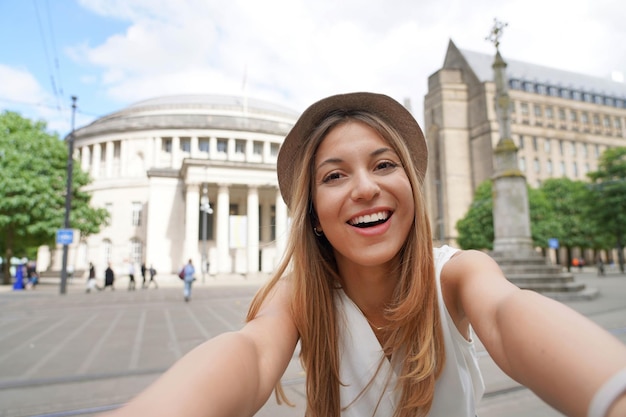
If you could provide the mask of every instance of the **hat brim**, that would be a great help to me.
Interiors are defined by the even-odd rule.
[[[294,172],[301,162],[302,151],[313,130],[331,113],[337,111],[365,111],[377,115],[398,131],[407,146],[417,170],[420,182],[423,182],[427,166],[428,154],[425,138],[419,125],[410,112],[402,105],[391,97],[381,94],[365,92],[352,93],[335,95],[319,100],[304,111],[285,138],[278,155],[277,162],[277,173],[280,190],[284,201],[290,207],[293,186]]]

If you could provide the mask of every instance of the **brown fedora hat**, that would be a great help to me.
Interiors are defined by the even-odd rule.
[[[395,128],[404,140],[409,150],[418,171],[418,178],[423,182],[427,166],[428,152],[424,136],[420,127],[410,112],[401,104],[389,96],[366,92],[334,95],[317,101],[304,111],[284,140],[277,158],[277,172],[279,185],[282,196],[288,207],[290,207],[294,176],[294,171],[300,168],[302,151],[313,130],[331,113],[337,111],[364,111],[372,113],[382,118],[391,126]]]

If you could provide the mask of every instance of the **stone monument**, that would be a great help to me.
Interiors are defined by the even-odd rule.
[[[494,20],[494,25],[487,39],[495,45],[496,53],[493,65],[496,90],[495,103],[499,129],[499,139],[494,150],[493,201],[494,241],[492,256],[500,265],[508,279],[519,287],[536,291],[557,299],[591,299],[597,296],[598,291],[575,281],[572,274],[563,272],[561,266],[552,264],[534,248],[531,234],[529,205],[526,178],[519,168],[517,154],[517,148],[512,139],[510,118],[511,104],[506,73],[506,64],[499,51],[500,39],[504,28],[507,24]]]

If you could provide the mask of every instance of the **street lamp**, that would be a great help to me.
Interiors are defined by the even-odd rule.
[[[208,189],[206,185],[204,185],[202,190],[202,194],[200,208],[202,212],[202,240],[203,244],[202,255],[202,263],[201,267],[202,271],[202,282],[205,283],[205,273],[208,273],[208,268],[207,239],[207,215],[213,213],[213,210],[210,205],[208,194]]]
[[[68,143],[67,176],[65,206],[64,227],[66,230],[70,228],[70,217],[72,193],[73,171],[74,134],[74,128],[77,96],[72,96],[72,111],[71,132],[67,139]],[[62,264],[60,290],[60,294],[65,294],[66,292],[67,273],[68,251],[68,246],[66,242],[63,246]]]

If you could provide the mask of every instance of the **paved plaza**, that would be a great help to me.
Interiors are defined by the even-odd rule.
[[[197,280],[190,303],[183,302],[181,283],[174,277],[158,277],[161,287],[142,290],[140,281],[136,291],[127,291],[124,279],[118,280],[115,291],[85,292],[84,280],[75,278],[67,286],[66,294],[61,295],[58,279],[44,282],[35,291],[13,291],[5,286],[0,289],[0,417],[35,417],[88,416],[107,409],[118,407],[153,381],[179,358],[195,346],[220,333],[242,327],[248,303],[265,278],[247,279],[240,276],[220,276]],[[561,415],[543,403],[528,390],[506,377],[495,365],[479,343],[480,364],[486,381],[487,392],[479,408],[479,417],[555,417]],[[590,270],[575,273],[576,280],[599,289],[600,295],[596,299],[566,303],[610,331],[626,343],[626,276],[613,271],[600,279]],[[263,417],[295,417],[304,415],[304,378],[296,353],[283,378],[287,395],[296,407],[277,406],[273,396],[257,415]]]

